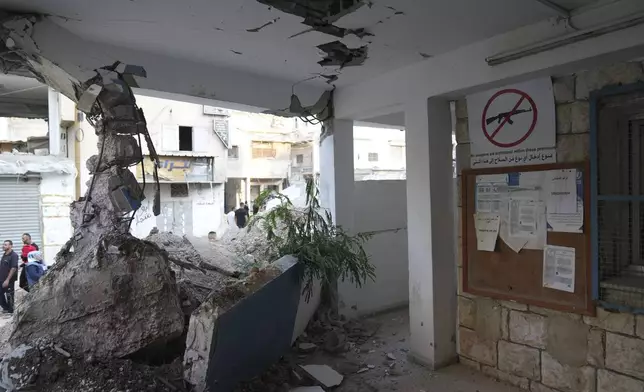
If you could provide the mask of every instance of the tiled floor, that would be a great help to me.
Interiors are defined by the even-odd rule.
[[[410,392],[520,392],[520,389],[493,380],[476,371],[461,365],[456,365],[434,372],[409,360],[409,327],[408,310],[403,310],[379,315],[370,319],[382,324],[377,334],[364,344],[340,355],[331,355],[320,351],[307,359],[306,363],[326,364],[345,374],[351,374],[346,376],[342,384],[336,391],[341,392],[397,391]],[[363,369],[358,374],[350,369]]]

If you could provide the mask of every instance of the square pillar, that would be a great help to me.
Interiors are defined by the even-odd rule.
[[[48,91],[48,127],[49,149],[49,155],[59,156],[62,152],[61,145],[61,121],[60,94],[49,86]]]
[[[324,123],[320,144],[320,203],[322,207],[329,209],[336,225],[340,226],[346,231],[350,232],[353,228],[354,176],[353,133],[353,121],[332,119]]]
[[[456,361],[456,283],[453,186],[451,116],[449,101],[442,98],[432,98],[409,103],[405,107],[407,181],[407,199],[410,314],[411,349],[410,354],[417,361],[433,369],[448,365]]]

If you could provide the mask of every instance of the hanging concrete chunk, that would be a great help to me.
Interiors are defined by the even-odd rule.
[[[339,373],[330,367],[326,365],[306,365],[301,367],[306,373],[325,388],[330,388],[338,386],[342,383],[344,377]]]

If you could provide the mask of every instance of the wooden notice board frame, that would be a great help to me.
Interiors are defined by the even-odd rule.
[[[471,294],[505,300],[509,300],[557,310],[595,316],[595,305],[592,299],[592,272],[590,212],[590,168],[588,162],[581,163],[560,163],[530,166],[522,166],[463,170],[461,180],[462,220],[463,290]],[[575,288],[573,293],[542,287],[543,250],[523,249],[518,254],[511,249],[498,237],[495,252],[478,251],[474,221],[474,215],[476,211],[476,176],[483,175],[545,171],[558,169],[575,169],[582,171],[584,212],[583,233],[547,232],[547,244],[575,248]]]

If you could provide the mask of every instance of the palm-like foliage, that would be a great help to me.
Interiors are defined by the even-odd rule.
[[[304,266],[304,291],[307,301],[311,295],[314,281],[319,280],[325,288],[332,287],[339,279],[343,280],[348,279],[360,288],[369,279],[375,279],[375,270],[362,246],[371,236],[367,234],[350,235],[340,227],[333,224],[331,214],[319,205],[319,190],[317,181],[309,179],[306,185],[306,205],[304,209],[294,207],[290,199],[285,195],[268,190],[259,195],[255,202],[261,209],[269,200],[280,199],[280,205],[263,214],[256,215],[249,223],[249,231],[255,225],[261,225],[265,232],[268,245],[268,255],[272,261],[286,255],[294,255]]]

